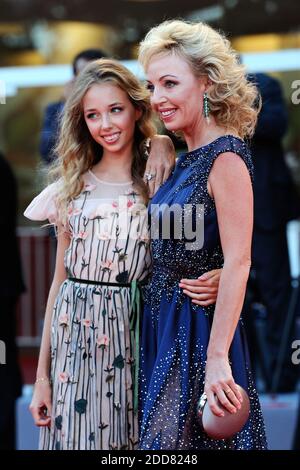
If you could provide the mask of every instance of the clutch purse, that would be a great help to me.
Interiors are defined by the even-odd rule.
[[[240,409],[237,409],[237,413],[231,413],[217,400],[218,406],[224,411],[224,416],[220,417],[213,414],[208,404],[206,394],[203,393],[198,403],[197,410],[197,416],[200,424],[205,433],[210,437],[214,439],[228,439],[232,437],[242,429],[248,420],[250,411],[250,401],[247,392],[242,387],[238,385],[239,390],[243,398]]]

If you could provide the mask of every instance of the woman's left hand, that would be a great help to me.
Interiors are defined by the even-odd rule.
[[[208,403],[212,412],[218,416],[224,416],[224,413],[218,404],[217,398],[222,405],[231,413],[236,413],[237,409],[240,409],[243,399],[233,378],[231,368],[227,357],[208,358],[206,363],[205,384],[204,391],[206,394]]]
[[[183,293],[190,297],[192,299],[192,303],[202,306],[207,306],[215,303],[217,296],[219,287],[219,283],[222,269],[217,269],[208,272],[204,274],[197,279],[182,279],[179,284],[179,287],[183,289]]]
[[[148,183],[149,189],[149,195],[151,199],[162,184],[167,180],[171,173],[175,165],[176,152],[172,140],[168,136],[162,135],[155,135],[151,140],[151,148],[149,156],[147,161],[146,168],[144,176],[144,180]],[[153,175],[152,179],[148,180],[146,175]]]

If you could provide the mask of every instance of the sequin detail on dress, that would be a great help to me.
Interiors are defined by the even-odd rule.
[[[157,238],[151,240],[153,263],[153,272],[151,280],[145,291],[145,301],[141,355],[140,394],[141,413],[140,442],[140,449],[266,449],[264,425],[257,395],[252,382],[247,347],[241,320],[236,330],[230,350],[230,358],[234,379],[248,391],[251,403],[251,415],[243,430],[230,440],[218,441],[210,439],[203,433],[195,419],[197,400],[203,392],[206,354],[213,317],[214,307],[205,308],[192,304],[189,298],[182,293],[178,285],[181,278],[195,278],[207,271],[223,267],[223,255],[221,247],[215,203],[207,191],[208,176],[215,160],[221,153],[232,152],[244,161],[252,178],[253,172],[251,157],[247,145],[241,140],[232,136],[223,136],[206,146],[182,155],[178,160],[174,173],[153,198],[149,210],[150,214],[152,205],[185,205],[190,204],[194,209],[196,205],[203,205],[204,227],[204,244],[199,250],[187,250],[185,240]]]

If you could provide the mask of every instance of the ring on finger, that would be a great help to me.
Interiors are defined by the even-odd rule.
[[[145,173],[145,178],[147,182],[148,182],[155,178],[156,174],[157,173]]]

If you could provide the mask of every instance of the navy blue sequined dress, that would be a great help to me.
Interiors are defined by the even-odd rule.
[[[202,307],[192,304],[189,297],[184,295],[178,285],[181,278],[195,278],[207,271],[222,267],[223,261],[215,205],[207,190],[207,180],[214,161],[222,153],[230,151],[240,156],[244,161],[252,177],[252,163],[248,148],[242,140],[229,135],[223,136],[205,146],[182,155],[179,159],[173,174],[152,199],[150,211],[157,205],[189,205],[195,209],[196,205],[203,205],[204,229],[204,243],[201,249],[187,249],[186,240],[173,237],[166,239],[162,236],[152,238],[153,272],[151,280],[145,291],[145,304],[143,320],[141,352],[140,381],[140,402],[141,410],[140,433],[140,449],[263,449],[267,447],[263,420],[257,394],[252,381],[245,335],[240,321],[235,332],[230,351],[230,360],[235,381],[248,390],[251,404],[251,415],[243,430],[230,440],[212,440],[200,429],[196,419],[196,407],[199,397],[203,393],[206,355],[213,315],[214,306]]]

